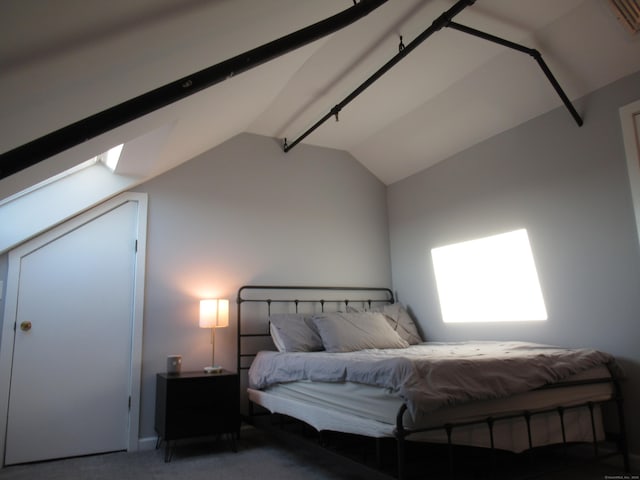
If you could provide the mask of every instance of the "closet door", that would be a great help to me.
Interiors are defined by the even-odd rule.
[[[135,279],[137,202],[129,201],[34,249],[20,258],[20,270],[5,449],[5,465],[127,449],[129,426],[129,404],[132,361],[132,346],[133,304]]]

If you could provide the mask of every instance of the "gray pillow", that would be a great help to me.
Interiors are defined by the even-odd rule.
[[[397,332],[400,337],[407,341],[410,345],[421,343],[424,341],[420,335],[412,318],[403,306],[399,303],[394,303],[370,308],[368,311],[363,308],[348,306],[347,309],[348,312],[364,312],[362,311],[378,312],[384,314],[392,328]]]
[[[317,351],[323,349],[322,340],[317,331],[309,315],[299,314],[274,314],[269,317],[270,323],[270,330],[272,338],[277,349],[282,352],[296,352]]]
[[[337,313],[326,313],[313,315],[312,319],[320,335],[325,350],[329,352],[345,352],[376,348],[382,349],[387,348],[405,348],[410,345],[398,335],[391,327],[382,313],[370,312],[347,313],[339,312]]]

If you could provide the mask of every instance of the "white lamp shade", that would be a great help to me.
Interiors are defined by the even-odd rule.
[[[199,326],[202,328],[214,328],[227,327],[229,320],[229,301],[226,299],[204,299],[200,301],[200,311]]]

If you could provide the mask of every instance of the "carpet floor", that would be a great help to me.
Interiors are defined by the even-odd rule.
[[[375,467],[375,447],[373,455],[369,438],[365,442],[366,448],[362,448],[360,443],[329,436],[322,438],[326,448],[319,445],[317,437],[288,433],[278,429],[253,428],[243,427],[236,454],[232,452],[227,442],[219,441],[179,442],[175,449],[170,463],[164,463],[164,449],[131,453],[121,452],[6,467],[0,470],[0,480],[213,480],[324,480],[333,479],[356,480],[391,480],[395,474],[393,454],[389,455],[381,471]],[[640,479],[637,475],[622,474],[621,470],[602,463],[578,461],[557,469],[563,463],[538,452],[532,461],[522,457],[508,458],[499,457],[495,463],[498,468],[487,468],[487,457],[475,449],[468,453],[461,451],[456,454],[454,480],[529,480],[585,480]],[[409,479],[432,480],[449,478],[447,452],[438,446],[414,452],[407,471]],[[551,461],[550,468],[539,469],[547,460]]]
[[[12,466],[0,469],[0,480],[207,480],[217,479],[226,480],[323,480],[334,479],[357,480],[389,480],[390,477],[319,447],[310,447],[306,442],[296,445],[287,440],[272,435],[262,429],[243,428],[236,453],[232,452],[226,442],[177,443],[170,463],[164,463],[164,449],[131,453],[121,452]]]

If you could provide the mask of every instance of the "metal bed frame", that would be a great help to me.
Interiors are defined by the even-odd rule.
[[[567,449],[567,443],[564,419],[565,413],[569,410],[587,407],[590,411],[594,458],[601,459],[617,455],[622,455],[624,470],[629,473],[630,466],[621,387],[613,365],[606,365],[610,373],[610,378],[565,382],[543,386],[539,390],[571,386],[605,383],[612,384],[613,395],[610,399],[597,402],[588,402],[542,410],[526,411],[508,415],[491,416],[475,421],[449,423],[434,427],[409,429],[403,425],[403,416],[407,409],[406,403],[402,405],[397,413],[394,433],[397,451],[397,477],[402,480],[406,477],[406,441],[412,434],[440,430],[444,430],[447,436],[449,471],[453,473],[453,452],[452,431],[457,428],[485,424],[488,432],[492,457],[495,451],[494,442],[494,426],[496,422],[523,417],[527,427],[529,448],[533,448],[531,428],[531,420],[534,416],[556,412],[561,429],[565,454]],[[248,303],[266,304],[268,316],[272,314],[272,306],[282,304],[294,307],[294,313],[298,313],[303,305],[324,312],[327,305],[333,305],[337,311],[343,305],[345,309],[350,304],[369,305],[395,303],[393,292],[387,288],[378,287],[294,286],[245,285],[237,291],[237,368],[239,374],[249,370],[251,362],[246,361],[255,357],[260,347],[256,348],[245,347],[245,341],[253,339],[270,340],[269,323],[262,320],[262,326],[266,325],[266,331],[243,332],[243,304]],[[617,452],[601,454],[597,438],[594,412],[596,407],[611,402],[616,404],[618,427]],[[254,416],[253,403],[247,398],[247,421]],[[241,376],[241,398],[246,385]],[[338,292],[346,296],[338,298]]]

